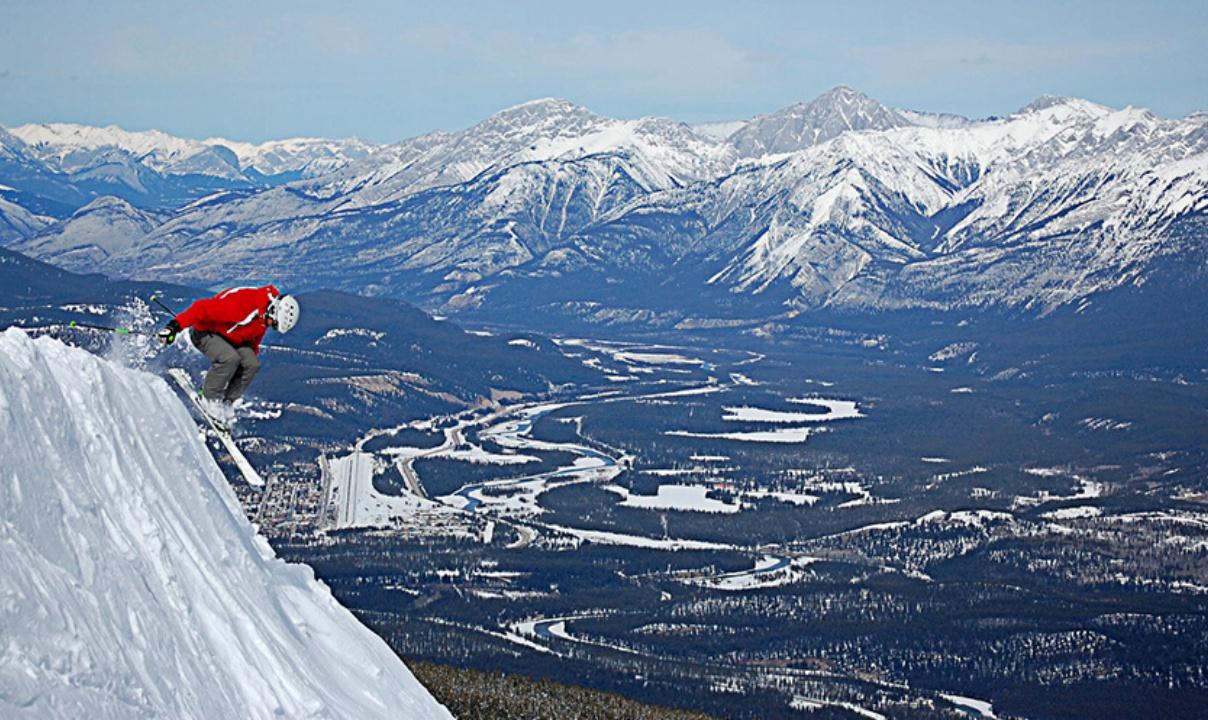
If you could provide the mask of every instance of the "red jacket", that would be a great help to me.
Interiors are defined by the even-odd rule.
[[[202,332],[218,333],[235,347],[249,346],[258,354],[260,345],[267,330],[266,312],[271,298],[279,296],[279,291],[272,284],[257,288],[245,287],[227,289],[212,298],[197,300],[175,318],[182,328],[194,328]]]

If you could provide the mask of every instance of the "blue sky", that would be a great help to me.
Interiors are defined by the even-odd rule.
[[[850,85],[890,105],[979,116],[1008,113],[1042,94],[1075,95],[1113,106],[1136,105],[1173,118],[1208,106],[1208,1],[1066,2],[689,2],[602,0],[595,2],[258,2],[83,2],[0,0],[0,125],[57,121],[160,129],[177,135],[252,140],[308,135],[392,141],[436,129],[459,129],[509,105],[540,97],[561,96],[612,117],[669,116],[690,122],[746,118],[808,99],[838,84]]]

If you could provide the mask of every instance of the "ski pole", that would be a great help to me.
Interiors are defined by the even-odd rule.
[[[178,314],[165,304],[155,295],[150,295],[150,301],[156,304],[165,311],[174,319]]]
[[[68,328],[84,328],[100,330],[126,335],[142,335],[151,336],[152,333],[126,328],[78,322],[73,320],[68,323]]]

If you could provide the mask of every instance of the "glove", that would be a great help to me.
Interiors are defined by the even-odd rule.
[[[173,318],[165,327],[158,331],[157,337],[165,346],[172,345],[177,335],[182,329],[179,323]]]

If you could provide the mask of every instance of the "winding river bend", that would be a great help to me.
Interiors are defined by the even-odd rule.
[[[451,503],[467,511],[474,512],[490,502],[483,493],[487,488],[498,490],[528,486],[539,492],[568,483],[610,480],[621,472],[620,458],[605,454],[593,448],[581,444],[550,442],[533,439],[530,434],[537,421],[548,413],[577,403],[561,403],[534,406],[514,411],[521,416],[505,420],[482,430],[478,436],[493,441],[503,447],[519,451],[536,451],[569,453],[576,457],[570,465],[546,472],[512,478],[479,482],[464,486],[453,494]],[[564,479],[569,482],[558,482]]]

